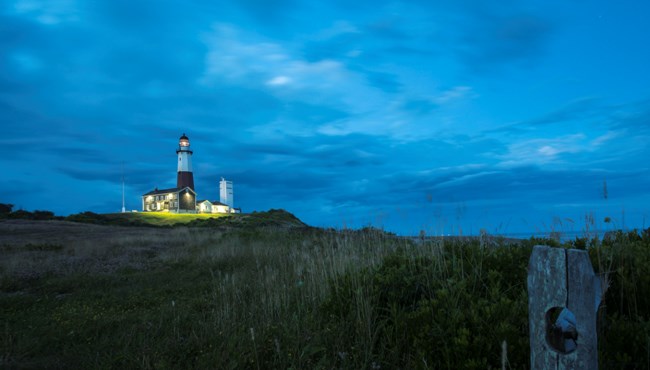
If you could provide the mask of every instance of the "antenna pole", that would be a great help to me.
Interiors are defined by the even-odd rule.
[[[125,190],[124,171],[124,164],[122,161],[122,213],[124,213],[126,212],[125,205]]]

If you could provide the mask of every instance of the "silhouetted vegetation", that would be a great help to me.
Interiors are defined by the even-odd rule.
[[[11,213],[13,208],[13,204],[10,204],[0,203],[0,218],[4,218],[9,214]]]
[[[633,369],[650,368],[650,227],[640,232],[636,230],[625,232],[619,230],[607,234],[602,242],[588,249],[595,270],[609,275],[609,289],[606,294],[603,308],[599,340],[600,363],[606,368],[618,369],[627,368]]]
[[[63,219],[63,217],[55,216],[54,212],[42,210],[36,210],[32,212],[21,210],[12,211],[14,205],[10,204],[4,204],[0,203],[0,219],[13,219],[36,220],[58,220]]]

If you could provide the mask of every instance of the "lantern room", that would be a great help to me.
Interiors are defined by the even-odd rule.
[[[189,150],[190,145],[189,138],[183,133],[179,140],[179,150],[184,150],[182,151]]]

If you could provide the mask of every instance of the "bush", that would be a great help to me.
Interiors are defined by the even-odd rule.
[[[13,206],[13,204],[10,204],[0,203],[0,217],[5,216],[12,212]]]
[[[55,216],[53,212],[44,210],[36,210],[33,212],[23,210],[19,210],[12,212],[7,213],[2,211],[10,211],[14,205],[8,204],[0,204],[0,219],[15,219],[38,220],[45,220],[64,219],[61,217]]]
[[[33,219],[33,215],[31,212],[23,210],[16,210],[18,211],[11,212],[8,216],[9,219],[25,219],[29,220]]]
[[[589,253],[596,273],[606,273],[609,281],[609,287],[601,308],[604,320],[601,320],[599,334],[599,358],[601,363],[608,368],[648,368],[650,363],[650,297],[650,228],[640,233],[634,230],[628,232],[618,231],[608,234],[598,247],[590,248]]]
[[[441,247],[438,256],[413,257],[414,252],[403,249],[385,258],[379,269],[352,273],[339,281],[332,290],[331,297],[323,306],[325,316],[331,318],[329,324],[352,334],[349,339],[336,338],[341,349],[365,347],[372,349],[363,356],[347,356],[357,362],[353,366],[368,367],[374,363],[386,368],[476,368],[499,367],[501,362],[501,343],[505,340],[508,344],[509,363],[515,369],[529,366],[528,322],[526,286],[527,264],[531,248],[518,246],[482,249],[476,242],[463,245],[450,243]],[[364,306],[372,307],[372,335],[368,336],[361,330],[344,330],[360,326],[357,319]],[[367,294],[359,296],[365,289]]]
[[[53,212],[49,211],[41,210],[36,210],[33,212],[32,219],[35,220],[51,220],[56,219],[56,217]]]
[[[93,212],[87,211],[81,213],[70,215],[65,218],[66,221],[77,222],[88,223],[101,224],[105,224],[109,221],[107,217]]]

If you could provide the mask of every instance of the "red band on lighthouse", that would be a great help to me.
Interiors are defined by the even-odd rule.
[[[193,172],[188,172],[182,171],[184,172],[178,172],[177,175],[177,188],[179,188],[190,187],[193,191],[194,189]]]

